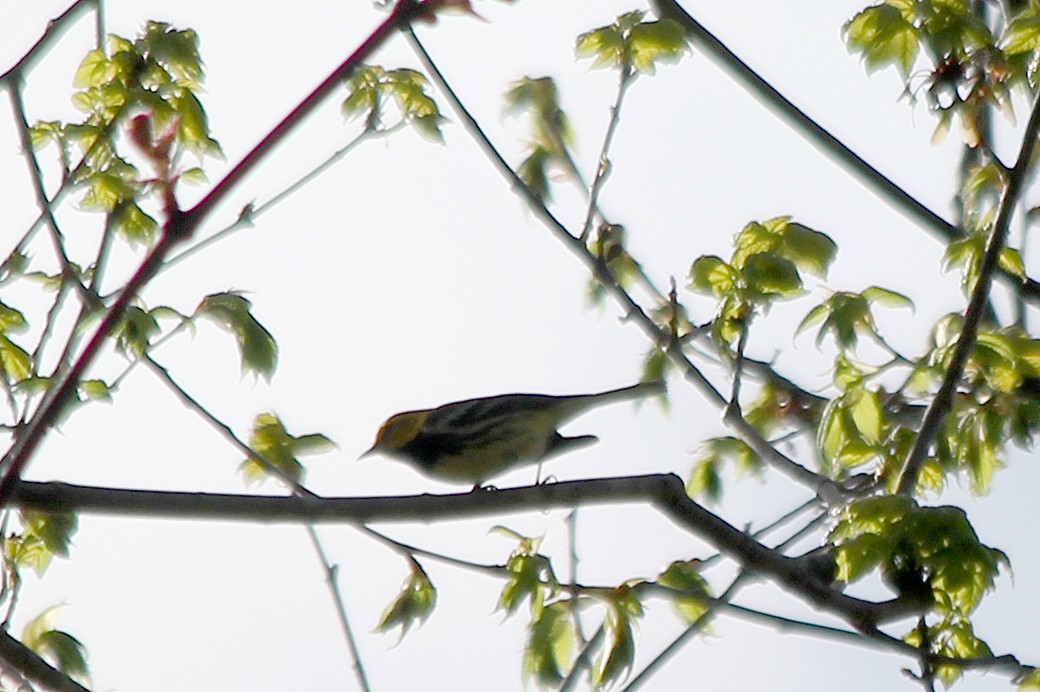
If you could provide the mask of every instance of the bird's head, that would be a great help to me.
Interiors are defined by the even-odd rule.
[[[384,423],[378,432],[375,442],[372,447],[360,456],[364,457],[376,452],[383,452],[391,455],[403,448],[417,436],[430,411],[425,410],[400,413],[393,416]]]

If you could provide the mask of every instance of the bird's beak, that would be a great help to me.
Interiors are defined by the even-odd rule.
[[[378,451],[378,445],[372,445],[374,446],[363,453],[358,457],[358,460],[361,460],[373,454]]]

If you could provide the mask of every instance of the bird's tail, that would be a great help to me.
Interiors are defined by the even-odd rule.
[[[654,380],[641,382],[631,386],[608,391],[592,395],[590,395],[602,403],[608,403],[615,400],[620,400],[631,399],[660,394],[665,393],[665,384],[663,380]]]
[[[564,398],[571,400],[565,414],[561,418],[560,423],[565,422],[591,408],[619,401],[641,398],[664,393],[666,384],[661,380],[654,380],[641,382],[631,386],[588,395],[576,395]]]

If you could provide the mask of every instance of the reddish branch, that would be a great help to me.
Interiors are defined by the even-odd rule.
[[[0,505],[10,498],[14,482],[18,479],[49,430],[76,393],[78,383],[100,353],[103,344],[120,320],[133,299],[164,264],[172,249],[191,237],[214,209],[241,180],[345,79],[391,36],[394,31],[419,18],[428,18],[431,9],[417,0],[400,0],[391,13],[367,39],[266,136],[191,210],[170,209],[161,238],[123,289],[79,357],[46,394],[33,418],[18,432],[15,442],[0,462]]]

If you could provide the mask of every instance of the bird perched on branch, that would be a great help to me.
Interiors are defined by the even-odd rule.
[[[648,381],[628,387],[595,394],[560,396],[533,394],[509,394],[449,403],[437,408],[400,413],[389,418],[379,430],[374,445],[363,456],[378,452],[409,462],[425,474],[441,480],[472,483],[476,489],[485,481],[517,466],[540,462],[555,455],[595,442],[598,438],[592,435],[566,437],[557,432],[560,426],[592,408],[616,401],[639,398],[665,392],[664,382]]]

